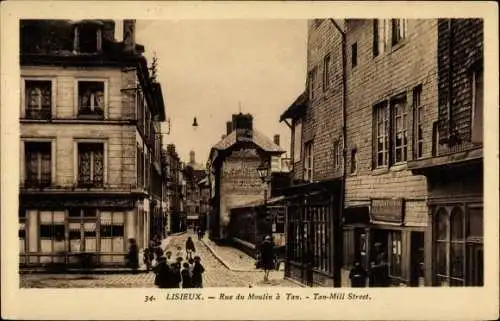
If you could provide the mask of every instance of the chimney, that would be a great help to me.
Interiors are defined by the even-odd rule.
[[[278,146],[280,146],[280,135],[276,134],[275,136],[274,134],[274,140],[273,138],[274,143]]]
[[[103,39],[107,40],[108,41],[115,41],[115,22],[112,20],[106,20],[102,22],[104,23],[103,27]]]
[[[190,159],[190,164],[194,164],[195,162],[195,153],[194,151],[190,151],[189,155]]]
[[[232,129],[232,122],[228,121],[227,123],[226,121],[226,135],[229,135],[232,131],[233,127]]]
[[[123,38],[124,50],[127,51],[135,51],[136,42],[135,41],[135,20],[129,20],[123,20]]]

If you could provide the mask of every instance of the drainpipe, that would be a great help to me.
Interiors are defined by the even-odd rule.
[[[330,20],[340,34],[341,35],[342,75],[342,142],[343,146],[342,151],[343,160],[342,173],[342,177],[340,189],[339,209],[337,215],[336,223],[334,226],[334,266],[334,287],[341,287],[342,266],[344,261],[343,246],[343,213],[345,198],[345,187],[347,159],[347,149],[346,126],[346,102],[347,80],[347,73],[346,68],[347,64],[346,59],[346,34],[335,21],[336,20],[330,18]]]

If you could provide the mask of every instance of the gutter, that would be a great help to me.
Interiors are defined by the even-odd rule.
[[[339,206],[336,223],[334,226],[334,251],[336,258],[334,258],[334,287],[341,287],[341,283],[342,265],[344,260],[343,247],[343,222],[342,217],[345,200],[345,186],[347,161],[346,112],[347,73],[346,69],[347,65],[346,58],[346,34],[335,21],[334,19],[330,18],[330,20],[340,34],[342,39],[341,43],[342,53],[342,145],[342,154],[343,160],[342,177],[340,189],[340,195]]]

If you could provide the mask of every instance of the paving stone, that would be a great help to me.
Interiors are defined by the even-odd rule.
[[[263,273],[260,269],[250,272],[238,272],[229,270],[218,260],[214,256],[205,245],[200,242],[191,234],[183,234],[185,235],[172,236],[170,242],[167,243],[166,249],[185,257],[184,245],[188,235],[192,237],[195,243],[196,251],[195,255],[200,256],[201,261],[205,268],[204,279],[204,287],[267,287],[271,286],[286,287],[296,287],[296,284],[283,278],[283,271],[272,271],[270,275],[271,279],[270,283],[263,283]],[[20,277],[20,286],[24,288],[143,288],[154,287],[154,272],[149,273],[127,274],[99,274],[87,275],[65,274],[22,274]],[[179,246],[181,251],[176,251]]]

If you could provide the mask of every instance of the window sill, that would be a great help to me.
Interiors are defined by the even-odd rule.
[[[391,46],[389,54],[391,54],[397,51],[406,45],[407,41],[408,42],[406,37],[405,39],[403,39],[399,42]]]
[[[403,163],[398,163],[392,166],[391,166],[389,170],[392,172],[396,172],[403,171],[408,169],[407,167],[407,163],[405,162]]]
[[[385,167],[379,167],[372,170],[372,176],[376,176],[385,174],[389,172],[389,168],[387,166]]]

